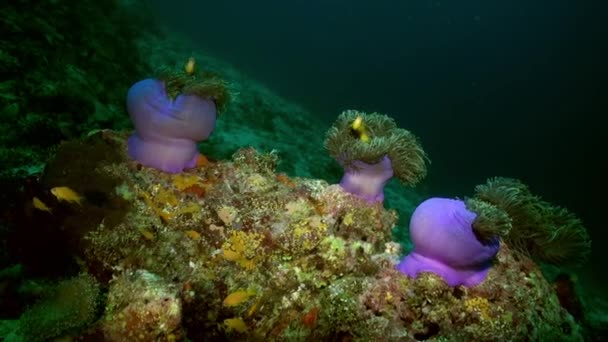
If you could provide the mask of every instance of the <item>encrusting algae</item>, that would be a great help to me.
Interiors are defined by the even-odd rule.
[[[191,340],[340,341],[435,340],[507,341],[544,338],[554,341],[580,339],[580,327],[561,306],[551,287],[531,260],[514,252],[505,243],[485,281],[475,288],[449,287],[438,276],[424,273],[414,280],[395,270],[400,248],[390,239],[398,214],[379,205],[371,205],[323,181],[289,177],[275,172],[277,157],[248,148],[237,151],[231,160],[209,163],[178,175],[172,175],[137,165],[125,156],[126,135],[106,132],[87,137],[82,150],[100,140],[118,155],[95,168],[114,180],[104,193],[111,203],[119,203],[127,211],[118,219],[83,220],[90,203],[83,200],[83,209],[70,212],[72,220],[81,220],[88,229],[77,252],[91,274],[98,279],[111,279],[106,317],[93,328],[104,333],[107,341],[118,341],[117,336],[141,332],[146,337],[145,327],[154,326],[155,340]],[[68,187],[76,186],[78,179],[62,175],[61,183]]]

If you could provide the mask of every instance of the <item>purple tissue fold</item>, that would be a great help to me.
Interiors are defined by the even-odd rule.
[[[392,163],[388,156],[384,156],[380,161],[374,164],[370,164],[357,160],[353,161],[351,165],[344,167],[344,174],[340,182],[340,186],[345,191],[365,200],[370,203],[378,202],[382,202],[384,198],[384,194],[383,190],[385,185],[393,175]]]
[[[129,90],[127,96],[127,108],[132,121],[135,127],[135,131],[128,141],[128,154],[143,165],[155,168],[171,173],[178,173],[195,166],[198,157],[197,142],[207,139],[214,129],[217,115],[215,103],[211,100],[192,95],[179,94],[175,99],[170,99],[166,92],[165,85],[162,81],[154,79],[145,79],[134,84]]]
[[[416,277],[419,272],[432,272],[443,278],[449,286],[455,286],[462,285],[470,287],[477,285],[484,280],[491,266],[492,259],[499,250],[499,242],[498,238],[492,240],[488,243],[484,244],[477,239],[472,228],[472,224],[477,215],[473,212],[469,211],[463,201],[444,198],[432,198],[423,202],[415,209],[410,222],[410,238],[414,246],[413,251],[405,257],[397,267],[399,271],[412,277]]]

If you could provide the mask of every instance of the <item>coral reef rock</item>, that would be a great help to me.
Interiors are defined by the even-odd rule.
[[[506,244],[502,246],[484,282],[473,288],[451,287],[435,275],[424,273],[413,280],[394,269],[401,255],[399,244],[392,241],[392,230],[397,220],[397,211],[385,209],[381,204],[371,205],[322,180],[291,177],[275,172],[278,157],[273,153],[261,153],[251,148],[240,149],[228,160],[216,161],[202,157],[196,168],[177,174],[169,174],[143,166],[128,158],[126,151],[127,133],[103,131],[88,137],[78,145],[80,149],[107,147],[107,155],[96,162],[88,175],[101,177],[104,187],[90,180],[83,184],[80,172],[73,172],[83,160],[63,159],[63,171],[47,175],[44,180],[48,186],[69,186],[84,195],[83,205],[66,212],[64,220],[81,223],[63,227],[65,235],[72,234],[81,242],[71,244],[91,274],[110,287],[103,320],[98,328],[110,335],[120,330],[121,317],[140,329],[146,340],[170,340],[217,341],[228,340],[303,341],[463,341],[580,340],[580,327],[561,305],[552,288],[532,261],[513,252]],[[112,208],[122,214],[111,216]]]

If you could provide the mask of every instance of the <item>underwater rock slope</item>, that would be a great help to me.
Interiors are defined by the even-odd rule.
[[[149,68],[136,46],[137,42],[143,34],[155,30],[150,16],[144,14],[141,2],[133,1],[35,1],[25,0],[21,1],[1,1],[0,6],[0,27],[3,33],[0,39],[0,128],[0,179],[21,174],[31,174],[39,171],[54,146],[61,141],[78,137],[92,129],[103,128],[125,129],[131,125],[123,111],[124,95],[129,84],[135,79],[146,73]]]

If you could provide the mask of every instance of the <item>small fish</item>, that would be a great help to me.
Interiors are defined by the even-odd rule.
[[[189,75],[191,75],[193,74],[195,70],[196,62],[193,56],[191,56],[188,60],[184,67],[185,72]]]
[[[77,193],[75,191],[68,187],[63,186],[61,187],[55,187],[50,190],[53,195],[60,201],[65,201],[71,203],[75,202],[82,206],[82,197]]]
[[[361,129],[363,126],[363,120],[361,116],[359,116],[353,121],[352,126],[352,128],[357,131]]]
[[[225,319],[224,322],[229,331],[235,330],[236,332],[243,333],[247,331],[248,330],[246,325],[242,318],[238,317],[236,318]]]
[[[254,290],[239,290],[230,294],[224,299],[223,304],[225,306],[236,306],[242,303],[248,299],[252,296],[256,294]]]
[[[353,122],[351,125],[351,128],[354,134],[362,141],[366,143],[369,142],[370,139],[367,133],[367,130],[363,121],[363,118],[359,115]]]
[[[35,208],[42,211],[45,211],[52,214],[52,210],[43,202],[37,197],[33,197],[32,202],[32,203],[34,207]]]
[[[201,235],[197,231],[191,230],[187,230],[186,232],[185,230],[185,235],[194,240],[199,240],[201,239]]]

